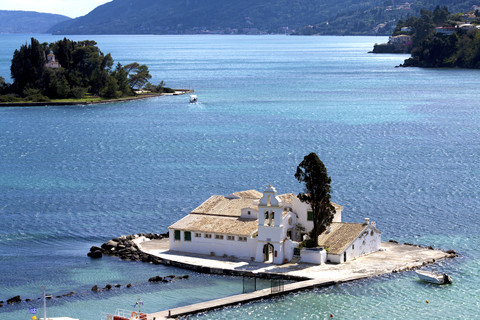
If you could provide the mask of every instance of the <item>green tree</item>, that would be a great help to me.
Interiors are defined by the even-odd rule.
[[[298,198],[303,202],[308,203],[311,207],[313,214],[313,228],[311,232],[311,238],[317,246],[318,242],[318,237],[331,223],[335,214],[335,210],[330,201],[331,196],[330,195],[331,189],[330,184],[332,179],[328,176],[326,168],[323,163],[316,154],[313,152],[304,157],[303,161],[298,165],[295,177],[300,183],[304,182],[304,193],[298,194]]]
[[[64,74],[63,70],[59,70],[47,69],[44,73],[42,85],[43,93],[46,96],[53,99],[57,98],[61,99],[68,98],[71,93],[70,87],[66,78]]]
[[[12,61],[11,68],[11,76],[14,81],[13,86],[15,93],[22,94],[26,88],[36,88],[43,75],[45,68],[45,53],[41,45],[38,40],[31,38],[31,41],[29,45],[26,44],[21,46],[20,50],[15,50]]]
[[[148,67],[145,65],[140,65],[136,62],[130,64],[125,66],[125,70],[127,73],[129,77],[129,82],[130,86],[134,89],[141,89],[152,77],[149,72]]]
[[[107,80],[105,86],[101,89],[100,94],[101,97],[112,99],[118,98],[121,94],[121,93],[118,89],[118,85],[117,80],[113,77],[111,76],[107,78]]]
[[[7,86],[7,83],[6,85],[5,80],[4,78],[0,76],[0,94],[3,94]]]
[[[119,63],[118,63],[115,70],[112,74],[112,75],[116,80],[118,85],[118,89],[122,94],[124,96],[131,96],[134,94],[132,89],[129,84],[128,75],[123,66]]]

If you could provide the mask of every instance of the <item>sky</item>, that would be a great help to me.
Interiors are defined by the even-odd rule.
[[[0,10],[11,10],[34,11],[46,13],[52,13],[64,15],[73,18],[85,15],[98,6],[110,1],[112,0],[0,0]]]

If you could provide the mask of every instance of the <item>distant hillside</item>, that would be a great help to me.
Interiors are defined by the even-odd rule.
[[[480,0],[244,0],[240,1],[226,0],[114,0],[97,8],[84,17],[62,23],[49,30],[56,34],[155,34],[230,33],[275,33],[290,32],[294,29],[299,30],[299,34],[378,34],[387,35],[391,33],[398,20],[418,14],[420,8],[433,8],[437,5],[446,5],[453,10],[469,10],[473,4],[480,4]]]
[[[266,32],[281,32],[283,26],[296,27],[304,25],[306,21],[317,21],[325,19],[328,6],[336,6],[336,0],[244,0],[240,1],[224,0],[138,0],[134,2],[130,0],[115,0],[97,8],[85,16],[77,19],[70,23],[65,23],[54,27],[51,31],[55,33],[76,34],[82,33],[87,34],[158,33],[199,33],[215,31],[222,32],[244,33],[255,32],[259,30]]]
[[[71,20],[71,18],[62,15],[23,11],[12,11],[0,10],[0,33],[46,33],[52,27],[61,22]]]
[[[320,22],[307,24],[296,31],[296,34],[311,35],[391,35],[398,21],[410,17],[419,15],[421,9],[432,10],[437,6],[445,7],[454,12],[467,12],[471,10],[473,5],[480,5],[480,0],[396,0],[374,1],[357,1],[355,4],[345,0],[338,0],[346,5],[342,11],[326,20]]]

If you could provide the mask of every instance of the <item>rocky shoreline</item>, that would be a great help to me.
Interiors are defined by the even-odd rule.
[[[149,234],[140,233],[126,236],[123,235],[117,238],[114,238],[102,244],[100,247],[92,246],[86,256],[93,258],[100,258],[104,255],[117,256],[124,260],[140,261],[149,263],[160,264],[162,263],[161,259],[148,254],[141,251],[135,241],[136,240],[146,239],[153,240],[160,240],[168,237],[168,233],[161,234],[147,233]]]

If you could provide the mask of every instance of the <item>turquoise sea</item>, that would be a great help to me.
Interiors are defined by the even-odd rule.
[[[331,319],[386,319],[475,319],[480,309],[480,105],[477,70],[396,68],[407,56],[367,54],[374,44],[386,41],[384,37],[196,36],[73,36],[75,40],[95,39],[102,51],[123,64],[135,61],[149,65],[155,83],[164,79],[169,87],[195,89],[201,103],[190,106],[187,96],[163,97],[140,101],[93,106],[18,108],[0,108],[0,301],[19,294],[24,299],[40,298],[42,284],[54,298],[48,301],[48,316],[69,316],[87,320],[100,319],[101,312],[113,312],[116,308],[130,309],[139,297],[146,303],[141,311],[152,312],[242,292],[242,278],[198,274],[175,268],[119,260],[113,256],[91,261],[86,255],[90,247],[120,235],[141,232],[166,232],[168,227],[213,194],[224,194],[247,189],[261,190],[271,182],[280,193],[299,192],[302,188],[292,175],[305,154],[315,151],[325,164],[332,179],[333,200],[344,206],[343,221],[357,222],[368,216],[377,223],[383,238],[459,251],[459,258],[441,262],[428,268],[450,273],[456,283],[440,287],[419,282],[413,272],[388,275],[249,304],[196,316],[200,319]],[[12,53],[32,35],[0,35],[0,75],[8,79]],[[32,319],[27,308],[42,308],[39,300],[0,307],[0,320]],[[190,274],[190,279],[163,284],[148,284],[149,276]],[[123,286],[97,294],[89,290],[95,284],[101,287],[109,283]],[[44,43],[63,38],[49,35],[33,35]],[[55,298],[74,290],[74,296]]]

